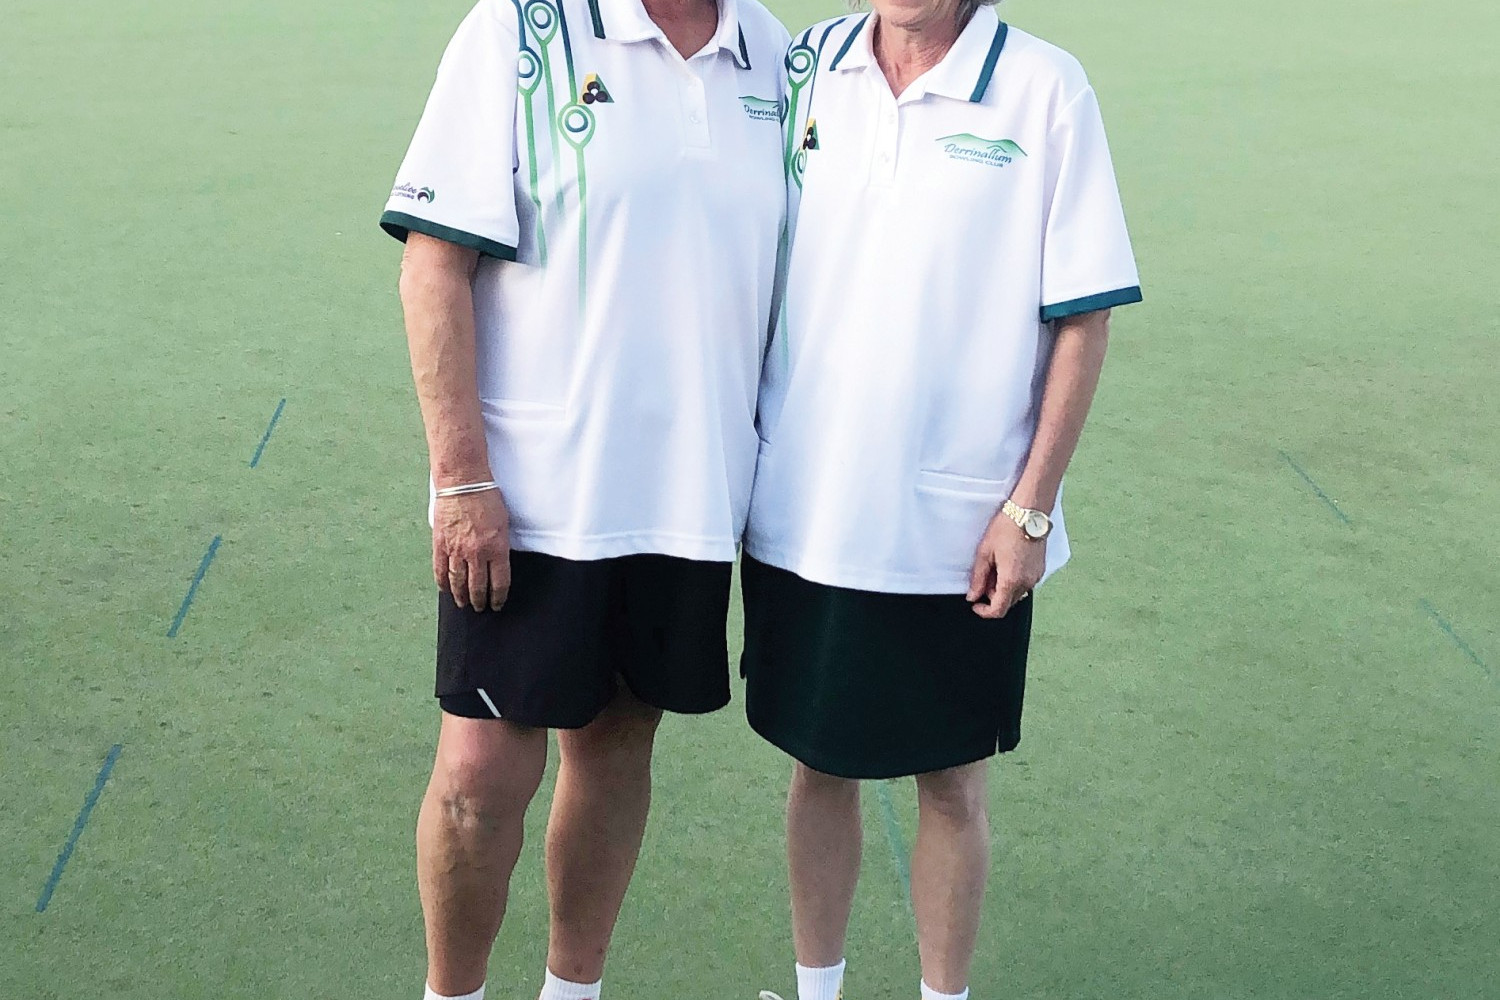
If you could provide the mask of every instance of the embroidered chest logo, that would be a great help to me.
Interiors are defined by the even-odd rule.
[[[598,74],[590,74],[586,76],[580,97],[580,103],[587,105],[609,103],[613,104],[614,100]]]
[[[802,141],[800,148],[804,151],[814,151],[820,148],[819,136],[816,119],[809,119],[805,128]]]
[[[744,112],[752,120],[772,122],[779,124],[782,120],[784,108],[780,102],[748,95],[739,96]]]
[[[989,140],[967,132],[938,138],[937,142],[950,159],[1002,168],[1006,167],[1016,160],[1027,158],[1027,153],[1016,143],[1010,139]]]

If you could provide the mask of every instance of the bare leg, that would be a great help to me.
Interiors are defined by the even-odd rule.
[[[957,768],[917,776],[920,822],[911,865],[913,899],[923,978],[932,989],[945,993],[958,993],[966,988],[976,945],[989,858],[987,762],[983,761]]]
[[[547,834],[546,852],[551,914],[548,966],[554,975],[573,982],[591,983],[601,979],[607,950],[638,856],[647,820],[651,795],[651,757],[661,712],[640,702],[622,686],[614,702],[595,721],[583,729],[559,732],[560,763]]]
[[[859,781],[834,777],[814,770],[800,763],[795,763],[788,803],[788,855],[791,885],[794,946],[798,963],[809,968],[826,968],[842,961],[861,859],[862,835]]]
[[[477,990],[485,980],[489,956],[505,912],[510,878],[522,847],[524,814],[540,783],[547,757],[547,731],[523,727],[499,720],[474,720],[444,714],[433,774],[420,810],[417,830],[419,887],[426,923],[430,987],[443,996],[460,996]]]

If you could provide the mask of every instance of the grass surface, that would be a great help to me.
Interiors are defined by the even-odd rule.
[[[995,870],[975,997],[1498,997],[1500,836],[1495,734],[1500,731],[1500,552],[1494,232],[1500,8],[1473,0],[1436,0],[1397,18],[1348,1],[1232,5],[1011,1],[1005,17],[1078,53],[1102,94],[1149,300],[1121,313],[1105,383],[1069,486],[1076,561],[1042,596],[1023,748],[994,769]],[[468,2],[202,5],[175,0],[10,0],[0,69],[0,172],[6,190],[0,304],[0,997],[415,997],[423,974],[410,834],[434,734],[421,432],[405,368],[395,292],[396,247],[374,224],[445,40]],[[610,969],[611,997],[750,997],[759,986],[792,987],[779,821],[787,764],[746,730],[737,706],[706,721],[671,721],[662,732],[656,811]],[[850,1000],[914,995],[917,967],[910,920],[875,789],[867,796],[867,866],[851,934]],[[494,996],[530,997],[543,963],[545,899],[533,836],[492,966]],[[106,754],[124,749],[46,913],[34,906]],[[166,634],[211,538],[224,537],[177,639]],[[913,835],[912,789],[891,785],[896,840]],[[798,28],[834,6],[781,2],[777,11]],[[281,398],[288,405],[257,469],[248,464]]]

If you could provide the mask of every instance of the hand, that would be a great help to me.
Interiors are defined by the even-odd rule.
[[[510,584],[510,549],[508,512],[499,490],[436,500],[433,531],[433,572],[439,590],[451,594],[457,606],[498,611],[506,601]]]
[[[1045,571],[1046,540],[1030,540],[1018,525],[1003,513],[997,513],[992,519],[976,551],[967,598],[976,614],[985,619],[1002,619],[1013,606],[1023,600],[1040,581]]]

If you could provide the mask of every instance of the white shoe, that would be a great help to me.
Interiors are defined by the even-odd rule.
[[[762,990],[759,994],[759,1000],[784,1000],[777,993],[767,990]]]

